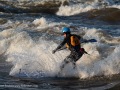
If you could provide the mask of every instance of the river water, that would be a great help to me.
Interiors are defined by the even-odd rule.
[[[0,89],[2,90],[6,89],[13,90],[25,90],[30,89],[39,90],[37,89],[46,90],[89,90],[87,89],[96,90],[103,90],[107,89],[112,90],[120,90],[120,1],[118,0],[57,0],[0,0]],[[52,50],[54,50],[60,43],[63,39],[63,36],[61,36],[61,30],[64,26],[69,27],[73,33],[81,36],[85,39],[96,39],[98,42],[86,43],[82,43],[82,47],[91,55],[84,54],[76,63],[77,65],[77,69],[73,69],[71,62],[67,65],[59,77],[55,77],[60,70],[60,66],[65,57],[71,53],[67,50],[63,50],[59,51],[52,55]]]

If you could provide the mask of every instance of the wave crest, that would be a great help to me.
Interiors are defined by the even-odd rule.
[[[87,12],[89,20],[90,19],[96,19],[94,18],[101,20],[111,22],[116,22],[120,21],[120,9],[114,8],[105,8],[101,9],[95,9],[88,12]]]

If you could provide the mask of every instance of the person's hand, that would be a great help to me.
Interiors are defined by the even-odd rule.
[[[56,51],[57,50],[53,50],[52,53],[54,54]]]

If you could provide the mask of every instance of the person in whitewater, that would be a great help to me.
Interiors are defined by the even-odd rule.
[[[60,45],[54,50],[52,51],[53,55],[56,51],[61,50],[61,49],[66,43],[66,48],[67,48],[71,51],[70,55],[69,55],[64,59],[63,63],[60,68],[62,70],[66,64],[68,64],[70,61],[73,65],[74,70],[76,67],[76,61],[80,59],[78,58],[81,58],[84,53],[88,54],[87,53],[84,49],[85,48],[81,48],[81,42],[80,41],[81,37],[77,35],[73,34],[71,34],[70,28],[66,27],[65,26],[62,30],[62,31],[64,38],[64,39]]]

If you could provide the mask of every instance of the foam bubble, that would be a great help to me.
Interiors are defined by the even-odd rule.
[[[43,16],[42,18],[34,20],[33,23],[34,24],[38,26],[42,26],[40,27],[45,26],[47,25],[47,22],[45,18]]]

